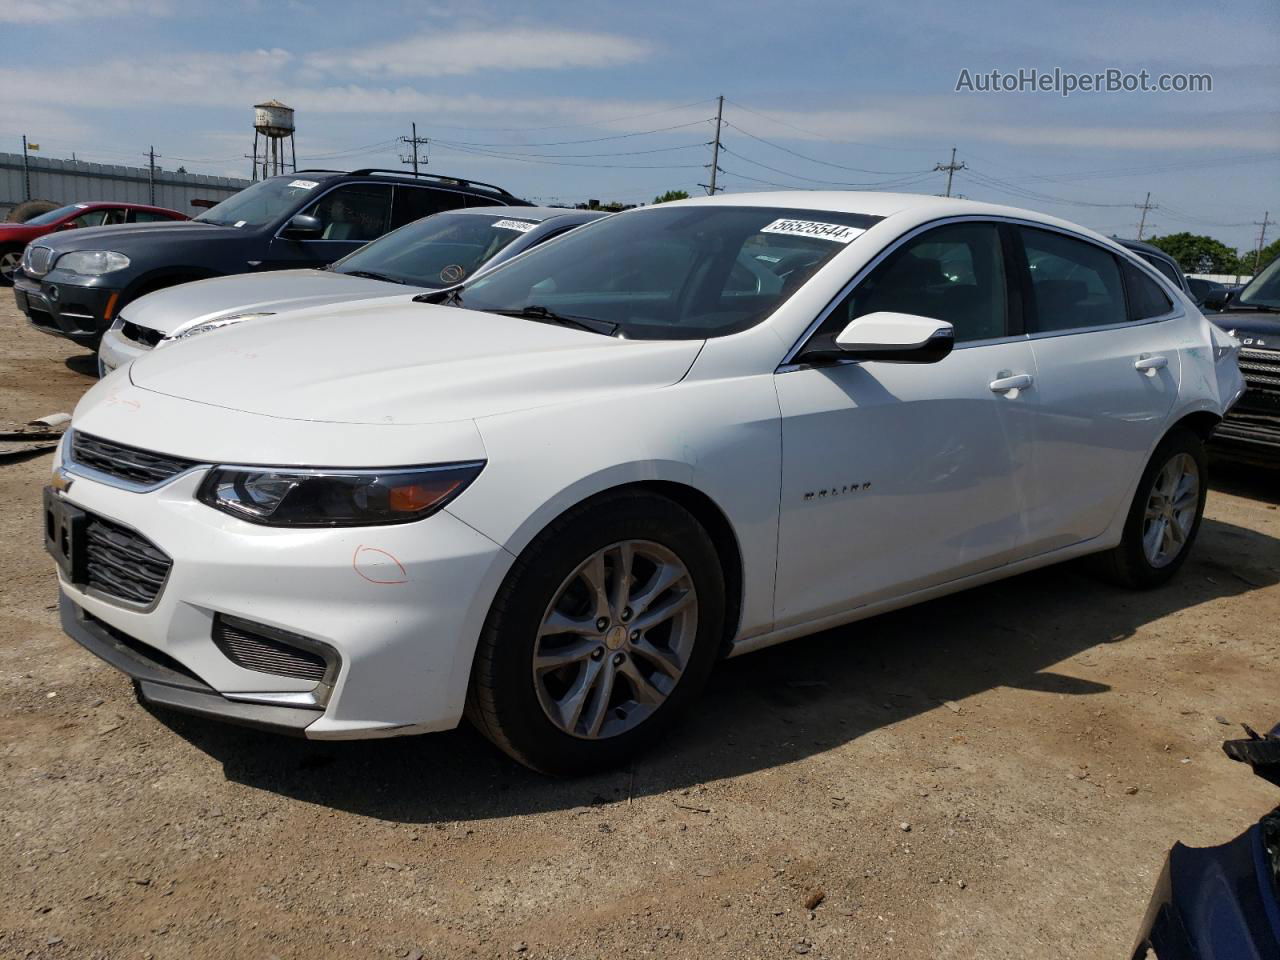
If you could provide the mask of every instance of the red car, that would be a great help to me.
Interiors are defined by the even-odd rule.
[[[170,209],[141,204],[118,202],[91,202],[67,205],[39,215],[24,223],[0,223],[0,286],[12,286],[14,274],[19,270],[23,250],[30,241],[52,232],[83,227],[188,219],[186,215]]]

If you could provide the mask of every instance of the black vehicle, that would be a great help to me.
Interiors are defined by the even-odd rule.
[[[341,258],[391,230],[434,213],[465,207],[527,205],[499,187],[462,179],[389,170],[362,169],[350,172],[307,170],[266,179],[217,204],[189,222],[135,224],[84,229],[40,238],[26,248],[14,285],[17,305],[38,330],[95,346],[120,309],[139,296],[174,284],[216,276],[288,268],[322,266]]]
[[[1233,840],[1216,847],[1192,848],[1177,842],[1169,853],[1139,933],[1132,957],[1136,960],[1274,960],[1280,956],[1280,810],[1276,808]],[[1263,737],[1246,727],[1248,738],[1224,742],[1223,751],[1234,760],[1250,764],[1255,774],[1280,787],[1280,726]]]
[[[1192,277],[1188,277],[1187,281],[1190,290],[1198,305],[1214,310],[1219,310],[1223,308],[1229,299],[1230,291],[1227,286],[1216,281]]]
[[[1246,392],[1217,429],[1213,442],[1221,450],[1270,462],[1280,462],[1280,258],[1274,260],[1240,291],[1234,294],[1220,312],[1206,314],[1209,320],[1241,340],[1239,366],[1247,384]]]
[[[1198,305],[1202,303],[1196,296],[1187,278],[1174,258],[1156,246],[1137,240],[1113,238],[1118,243],[1137,254],[1153,266]]]

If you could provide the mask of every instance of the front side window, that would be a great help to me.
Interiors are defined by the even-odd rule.
[[[1122,260],[1125,286],[1128,297],[1129,320],[1144,320],[1168,314],[1173,308],[1172,302],[1156,282],[1137,266]]]
[[[461,282],[501,250],[538,224],[536,220],[522,220],[512,217],[445,212],[408,225],[364,247],[335,264],[333,268],[336,272],[373,274],[407,284],[437,289]]]
[[[316,217],[321,223],[322,231],[320,239],[326,240],[364,243],[378,238],[387,231],[392,191],[390,185],[374,184],[350,184],[333,189],[301,212]]]
[[[1053,332],[1096,327],[1124,323],[1128,318],[1120,271],[1116,258],[1108,251],[1096,245],[1051,231],[1020,227],[1016,231],[1021,240],[1031,278],[1032,302],[1028,324],[1028,332]]]
[[[71,222],[78,228],[100,226],[104,224],[108,211],[101,209],[95,209],[82,214],[74,218]]]
[[[994,224],[969,222],[945,225],[927,231],[901,245],[867,275],[826,320],[818,334],[836,336],[853,320],[875,312],[895,312],[951,322],[956,342],[1001,338],[1007,332],[1007,289],[1005,265],[998,228]]]
[[[619,335],[636,339],[698,339],[735,333],[761,322],[868,227],[882,218],[863,214],[802,209],[695,205],[651,208],[605,218],[568,233],[553,244],[539,246],[466,286],[459,294],[458,306],[485,311],[518,312],[535,306],[561,314],[615,323]]]

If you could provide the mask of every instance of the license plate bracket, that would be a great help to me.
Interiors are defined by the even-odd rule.
[[[45,547],[66,577],[74,584],[84,584],[87,579],[87,558],[84,547],[87,516],[85,512],[67,502],[51,487],[46,487],[43,492],[43,501],[45,517]]]

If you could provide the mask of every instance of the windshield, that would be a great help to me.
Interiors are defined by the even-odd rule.
[[[300,205],[303,201],[312,196],[320,185],[318,181],[301,178],[275,177],[252,185],[195,217],[195,221],[228,226],[263,226],[274,222]]]
[[[76,213],[84,209],[83,205],[71,204],[44,213],[24,222],[24,225],[47,225],[55,223],[59,220],[71,214]]]
[[[1234,303],[1250,306],[1270,308],[1280,308],[1280,257],[1277,257],[1240,292]]]
[[[464,287],[454,303],[469,310],[519,312],[531,307],[616,324],[620,335],[635,339],[700,339],[741,331],[763,320],[852,240],[881,217],[850,213],[798,209],[691,205],[647,209],[606,218],[571,231],[553,244],[537,247]]]
[[[495,255],[525,233],[535,228],[539,221],[510,215],[504,216],[456,213],[440,213],[407,225],[365,246],[333,265],[334,271],[344,273],[370,273],[403,283],[435,289],[456,284],[468,277]]]

